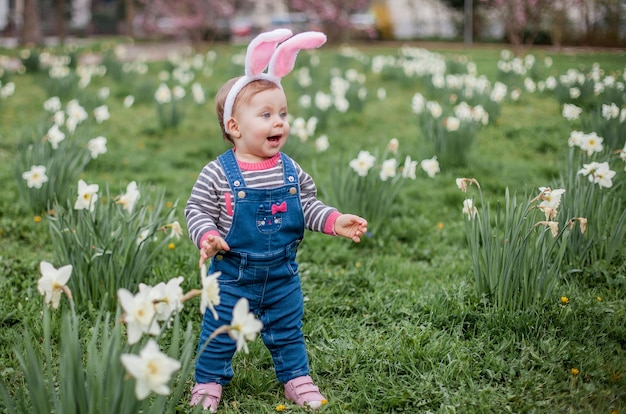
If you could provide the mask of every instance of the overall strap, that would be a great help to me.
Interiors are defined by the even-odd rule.
[[[237,162],[233,148],[218,156],[218,160],[224,172],[229,183],[230,188],[234,193],[235,189],[245,187],[245,182],[242,174]]]
[[[299,180],[297,172],[294,164],[290,157],[285,154],[280,152],[283,168],[284,180],[286,185],[295,185],[299,188]]]

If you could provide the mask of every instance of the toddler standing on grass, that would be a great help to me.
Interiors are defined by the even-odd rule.
[[[346,237],[358,243],[367,230],[367,220],[355,215],[343,214],[317,200],[315,182],[296,162],[280,151],[288,139],[287,100],[279,80],[292,71],[298,50],[320,47],[326,40],[326,36],[318,32],[305,32],[294,36],[285,28],[258,35],[247,48],[244,76],[228,80],[218,92],[216,98],[216,112],[223,135],[234,147],[206,165],[195,183],[185,209],[190,237],[200,250],[200,266],[211,258],[209,273],[220,272],[220,303],[216,308],[219,318],[215,319],[211,312],[205,312],[199,341],[195,377],[190,404],[217,411],[223,388],[233,377],[232,360],[237,343],[227,335],[219,335],[207,342],[212,333],[221,326],[230,324],[234,305],[241,298],[247,298],[251,310],[264,325],[260,335],[272,356],[278,381],[284,384],[285,397],[296,404],[316,409],[327,402],[309,375],[309,365],[302,331],[303,297],[295,254],[306,229]]]

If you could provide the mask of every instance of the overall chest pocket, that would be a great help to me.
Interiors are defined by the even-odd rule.
[[[264,203],[258,206],[256,217],[256,225],[259,232],[266,234],[273,233],[281,229],[287,210],[287,203],[284,201],[281,202],[271,203]]]

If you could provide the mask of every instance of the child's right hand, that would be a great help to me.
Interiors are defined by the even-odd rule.
[[[209,235],[207,239],[203,241],[200,250],[200,254],[199,267],[201,268],[205,261],[210,258],[216,255],[220,251],[229,251],[230,247],[222,237],[214,235]]]

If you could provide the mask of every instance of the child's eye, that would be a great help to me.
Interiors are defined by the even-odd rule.
[[[281,118],[284,119],[287,117],[287,112],[281,112],[280,115]]]
[[[271,116],[269,112],[265,112],[261,114],[262,117],[268,119],[266,118],[270,118],[270,116]]]

